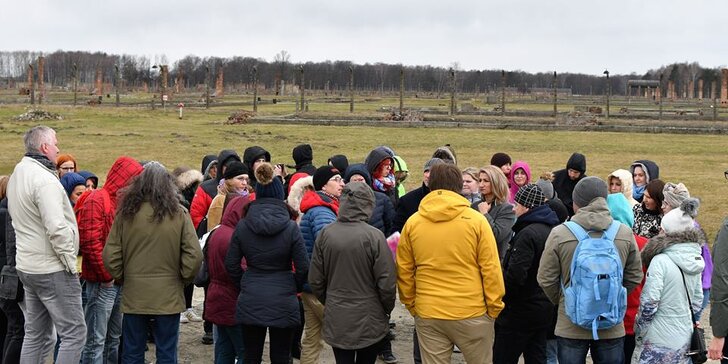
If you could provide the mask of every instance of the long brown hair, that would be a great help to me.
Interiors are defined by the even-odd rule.
[[[117,215],[124,219],[132,220],[138,212],[143,202],[147,202],[151,204],[154,212],[151,220],[158,223],[163,221],[166,216],[173,216],[180,212],[182,208],[175,184],[172,176],[161,163],[153,161],[146,164],[142,173],[134,178],[131,183],[120,191],[120,201],[117,210]]]

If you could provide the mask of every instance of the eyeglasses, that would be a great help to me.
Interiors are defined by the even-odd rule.
[[[337,182],[337,183],[342,181],[342,177],[339,175],[337,175],[333,177],[328,180],[331,181]]]

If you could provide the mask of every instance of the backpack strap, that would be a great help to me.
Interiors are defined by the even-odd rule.
[[[620,227],[621,223],[615,220],[613,220],[609,227],[604,233],[603,238],[607,239],[613,242],[615,239]]]
[[[585,229],[575,222],[571,221],[569,221],[564,223],[564,224],[572,233],[577,239],[580,242],[588,238],[589,238],[588,232]]]

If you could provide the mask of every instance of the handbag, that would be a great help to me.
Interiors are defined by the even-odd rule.
[[[208,270],[207,256],[208,244],[209,240],[216,229],[216,227],[208,233],[203,234],[203,236],[200,240],[201,244],[203,244],[202,248],[203,258],[200,268],[195,276],[193,284],[198,287],[203,288],[208,286],[210,282],[209,269]],[[206,227],[206,221],[204,221]]]
[[[701,364],[707,362],[707,350],[704,335],[704,329],[697,326],[694,322],[695,314],[692,305],[689,292],[687,286],[683,271],[678,267],[681,273],[687,297],[691,314],[691,320],[693,323],[693,331],[691,336],[690,347],[686,355],[691,358],[693,364]]]
[[[18,294],[19,292],[20,283],[15,266],[5,265],[0,272],[0,298],[8,300],[17,300],[20,298]]]

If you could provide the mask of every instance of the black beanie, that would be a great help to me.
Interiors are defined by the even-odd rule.
[[[285,198],[283,185],[279,178],[274,175],[274,171],[272,165],[266,162],[258,166],[258,167],[255,171],[255,176],[257,181],[255,186],[256,198],[272,198],[282,200]]]
[[[492,158],[491,156],[490,164],[494,166],[501,167],[507,164],[512,164],[512,162],[511,158],[508,154],[500,152],[493,154]]]
[[[223,175],[223,179],[230,179],[240,175],[249,173],[248,168],[241,162],[237,161],[233,161],[228,164]]]
[[[336,168],[327,165],[327,166],[318,167],[313,176],[313,181],[314,187],[316,191],[320,191],[332,177],[340,174]]]

